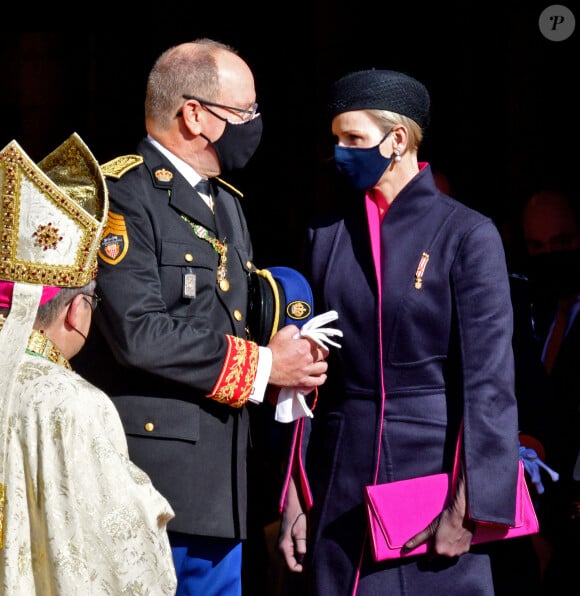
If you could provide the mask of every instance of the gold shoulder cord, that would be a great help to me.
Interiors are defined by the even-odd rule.
[[[278,329],[280,318],[281,301],[279,293],[277,284],[271,272],[267,269],[260,269],[255,271],[255,273],[263,277],[267,280],[271,287],[274,297],[274,318],[270,338],[271,339]]]
[[[226,181],[219,177],[215,177],[214,179],[219,182],[219,183],[233,192],[241,198],[245,197],[244,196],[242,192],[232,185]]]

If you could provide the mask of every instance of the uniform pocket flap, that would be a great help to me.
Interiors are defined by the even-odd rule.
[[[111,398],[120,415],[125,431],[128,435],[147,436],[154,438],[186,440],[194,442],[199,440],[199,431],[200,409],[198,405],[184,400],[146,396],[116,396]]]

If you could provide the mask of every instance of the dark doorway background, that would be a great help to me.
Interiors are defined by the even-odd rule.
[[[320,179],[333,147],[324,110],[326,91],[331,81],[351,70],[373,67],[403,70],[425,82],[432,96],[432,119],[420,157],[448,176],[454,197],[494,218],[500,226],[513,220],[522,201],[533,191],[545,187],[560,188],[578,197],[574,174],[579,100],[577,77],[578,31],[562,42],[550,41],[541,34],[537,19],[550,2],[525,1],[486,3],[453,2],[432,4],[356,2],[348,4],[319,0],[302,9],[299,5],[229,7],[172,9],[174,23],[152,20],[149,25],[129,26],[124,31],[51,33],[1,33],[0,58],[3,80],[0,96],[0,148],[15,138],[35,161],[41,159],[76,130],[102,163],[133,150],[143,134],[143,104],[146,76],[156,56],[168,47],[203,35],[233,44],[253,69],[265,128],[261,146],[246,171],[227,177],[245,193],[244,205],[253,234],[256,265],[263,267],[280,264],[295,265],[302,227],[314,211],[332,200]],[[191,23],[184,30],[177,27],[186,19]]]

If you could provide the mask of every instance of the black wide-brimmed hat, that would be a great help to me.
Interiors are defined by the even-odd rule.
[[[426,88],[422,83],[410,76],[401,72],[390,70],[369,69],[350,73],[339,79],[331,86],[328,110],[331,118],[343,112],[365,109],[375,109],[386,110],[409,117],[425,130],[429,123],[430,97]]]

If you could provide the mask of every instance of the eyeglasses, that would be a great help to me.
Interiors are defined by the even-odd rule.
[[[245,109],[205,100],[196,96],[183,94],[183,99],[198,101],[202,107],[203,107],[213,115],[222,120],[235,124],[235,123],[217,114],[206,106],[216,107],[235,112],[242,117],[242,121],[245,122],[254,119],[258,114],[258,103],[253,104],[250,109]]]
[[[83,298],[90,306],[92,311],[96,311],[95,310],[102,299],[95,293],[91,294],[82,294]],[[87,297],[91,298],[91,300],[86,300]]]

